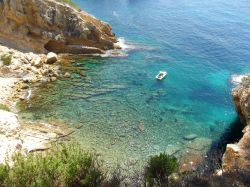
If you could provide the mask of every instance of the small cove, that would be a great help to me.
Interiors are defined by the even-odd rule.
[[[20,112],[23,118],[35,120],[61,119],[73,127],[83,125],[81,129],[74,134],[74,138],[78,140],[87,150],[93,150],[99,153],[108,164],[134,162],[134,160],[145,160],[149,156],[164,151],[170,152],[176,148],[184,150],[188,143],[183,137],[190,134],[195,134],[200,138],[213,141],[219,139],[224,131],[236,118],[230,94],[232,86],[230,79],[233,74],[241,74],[249,70],[250,46],[244,42],[249,40],[249,21],[244,20],[249,9],[244,1],[237,3],[242,5],[242,11],[233,11],[236,5],[232,2],[225,1],[221,3],[217,1],[201,4],[197,1],[186,3],[166,1],[112,1],[112,5],[106,1],[74,1],[85,10],[110,23],[118,36],[123,36],[133,49],[126,52],[129,56],[121,57],[88,57],[66,65],[62,68],[72,74],[71,79],[61,79],[52,83],[46,83],[35,89],[26,109]],[[156,81],[155,76],[159,70],[168,70],[168,75],[164,81]],[[211,12],[205,10],[210,8],[217,11]],[[138,10],[144,8],[143,12],[138,13]]]

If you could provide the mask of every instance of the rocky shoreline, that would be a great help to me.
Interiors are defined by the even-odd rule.
[[[74,131],[74,129],[69,129],[68,126],[59,120],[53,119],[48,122],[40,121],[32,122],[19,119],[17,114],[18,110],[17,104],[19,100],[23,101],[28,100],[32,95],[31,84],[56,81],[58,77],[62,77],[69,78],[71,75],[67,72],[62,72],[60,68],[60,64],[64,59],[66,53],[83,55],[90,54],[103,54],[108,50],[119,48],[116,44],[117,40],[108,24],[99,20],[85,12],[74,8],[66,4],[53,0],[38,0],[34,1],[26,0],[2,0],[0,3],[0,20],[0,103],[1,107],[0,111],[0,141],[2,142],[0,146],[0,163],[2,163],[15,152],[19,152],[26,154],[29,152],[45,150],[49,148],[50,143],[66,136]],[[61,53],[63,55],[58,55],[52,52]]]
[[[30,152],[46,150],[50,147],[50,143],[56,141],[65,136],[73,131],[73,129],[68,128],[68,126],[62,122],[55,120],[49,122],[39,121],[32,122],[19,119],[17,114],[18,110],[16,104],[21,100],[28,100],[31,95],[31,90],[30,86],[36,82],[55,81],[58,76],[70,77],[69,73],[62,74],[60,70],[59,59],[56,54],[50,53],[48,55],[29,53],[23,53],[14,49],[8,48],[0,45],[0,63],[1,61],[0,70],[0,90],[1,94],[0,99],[0,104],[6,107],[5,111],[0,109],[0,141],[2,142],[0,146],[0,163],[2,163],[9,159],[13,153],[19,152],[26,154]],[[7,63],[3,57],[8,56],[9,58]]]
[[[250,75],[245,75],[247,76],[242,77],[242,82],[232,90],[232,94],[235,107],[236,110],[239,116],[241,121],[244,125],[245,126],[243,130],[243,137],[237,143],[233,144],[228,144],[225,152],[222,159],[222,167],[224,171],[241,171],[250,174]]]

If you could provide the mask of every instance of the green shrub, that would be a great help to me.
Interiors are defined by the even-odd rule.
[[[120,165],[117,165],[116,168],[112,169],[110,175],[109,175],[110,177],[107,182],[106,186],[109,187],[113,187],[120,186],[122,181],[125,179],[126,179],[127,176],[124,176],[124,174],[122,174],[122,171]],[[138,181],[137,178],[136,180]]]
[[[13,186],[18,187],[23,187],[27,186],[32,187],[43,187],[62,186],[66,187],[77,186],[82,186],[91,187],[98,186],[104,179],[104,175],[101,170],[101,166],[94,155],[86,153],[82,150],[78,144],[72,143],[71,144],[55,145],[50,151],[45,154],[41,153],[31,153],[25,157],[20,154],[13,155],[13,164],[11,167],[7,164],[2,166],[0,164],[0,186],[11,187]]]
[[[59,2],[68,4],[73,7],[79,10],[81,8],[71,0],[56,0]]]
[[[0,58],[3,63],[3,65],[7,65],[6,66],[10,65],[12,57],[12,55],[10,54],[5,54],[0,57]]]
[[[8,176],[8,170],[9,170],[7,166],[3,164],[0,164],[0,186],[3,186],[4,182]]]
[[[5,105],[0,103],[0,110],[10,111],[10,109]]]
[[[170,175],[178,170],[178,162],[176,157],[170,156],[164,152],[162,153],[158,154],[160,155],[151,156],[145,169],[145,173],[146,179],[148,182],[153,183],[157,182],[159,186],[165,185],[168,184],[168,179]]]

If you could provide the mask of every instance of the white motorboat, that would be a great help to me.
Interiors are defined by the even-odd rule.
[[[156,77],[157,80],[162,80],[167,74],[167,72],[165,71],[160,71]]]

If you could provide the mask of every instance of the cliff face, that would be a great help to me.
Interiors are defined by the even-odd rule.
[[[108,24],[101,21],[83,11],[79,11],[65,4],[59,3],[54,0],[0,0],[0,43],[16,48],[25,52],[30,51],[40,53],[44,53],[51,51],[58,53],[72,53],[76,54],[103,53],[104,50],[113,49],[116,38]]]
[[[222,164],[224,170],[234,170],[239,169],[248,172],[250,172],[250,76],[248,76],[243,79],[242,83],[235,88],[233,89],[232,94],[235,106],[235,108],[241,120],[241,121],[245,126],[244,130],[243,131],[244,134],[240,141],[236,144],[228,144],[226,150],[223,157]]]

